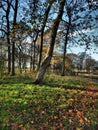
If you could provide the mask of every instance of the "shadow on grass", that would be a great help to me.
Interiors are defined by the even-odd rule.
[[[25,77],[21,76],[19,77],[11,77],[0,79],[0,84],[33,84],[33,82],[34,82],[32,77],[30,77],[26,76],[28,77],[23,76]]]
[[[7,84],[11,85],[12,83],[12,85],[15,84],[19,84],[30,85],[28,84],[32,85],[35,85],[36,87],[36,84],[34,84],[34,78],[27,76],[23,76],[25,77],[21,76],[19,77],[11,77],[0,79],[0,84],[4,84],[2,85]],[[94,92],[98,92],[98,91],[97,87],[96,89],[90,89],[87,87],[83,87],[85,86],[78,87],[77,85],[73,85],[72,87],[72,85],[58,84],[58,82],[56,83],[48,82],[50,81],[46,82],[44,79],[42,82],[43,83],[38,84],[41,86],[46,86],[54,88],[55,87],[67,89],[73,90],[88,91]]]
[[[69,86],[65,85],[53,84],[49,83],[51,84],[47,83],[43,83],[40,85],[45,85],[51,87],[55,87],[67,89],[74,90],[86,91],[97,92],[98,92],[98,89],[92,89],[94,90],[87,88],[80,87],[82,88],[75,86]]]

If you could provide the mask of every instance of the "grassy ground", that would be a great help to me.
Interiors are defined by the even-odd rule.
[[[0,79],[0,130],[98,130],[98,84],[92,82],[83,78],[77,77],[63,77],[55,75],[46,75],[41,85],[33,85],[33,78],[35,77],[24,75],[26,76],[6,77]]]

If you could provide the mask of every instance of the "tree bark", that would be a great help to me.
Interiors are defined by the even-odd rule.
[[[42,80],[46,71],[46,70],[50,63],[53,53],[54,46],[55,44],[55,40],[58,28],[60,22],[63,14],[64,4],[65,6],[65,0],[61,0],[60,4],[59,9],[58,15],[53,24],[52,27],[51,33],[49,46],[46,57],[45,58],[41,65],[37,75],[36,79],[34,83],[37,84],[39,84]]]

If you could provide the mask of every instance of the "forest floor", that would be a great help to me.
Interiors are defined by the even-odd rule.
[[[41,85],[35,85],[33,84],[34,78],[36,76],[24,75],[24,76],[4,77],[0,80],[0,130],[98,130],[98,84],[89,79],[89,80],[83,77],[68,76],[60,77],[62,76],[52,75],[46,75]]]

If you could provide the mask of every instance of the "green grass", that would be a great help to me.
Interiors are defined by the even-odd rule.
[[[98,126],[98,91],[95,92],[91,91],[87,91],[91,85],[93,86],[92,82],[87,82],[85,79],[77,77],[63,77],[54,75],[46,76],[45,77],[41,85],[33,85],[32,83],[34,78],[31,78],[34,76],[27,76],[3,77],[0,81],[0,130],[40,130],[38,129],[47,130],[58,130],[56,129],[65,130],[73,130],[71,129],[80,130],[97,130]],[[93,88],[98,90],[96,86]]]
[[[43,85],[44,84],[54,87],[52,86],[56,87],[65,88],[65,89],[69,88],[72,89],[70,88],[75,89],[86,89],[91,82],[92,84],[92,78],[91,80],[89,79],[84,78],[86,77],[82,77],[76,76],[78,77],[72,76],[62,76],[64,77],[57,75],[59,76],[52,74],[54,75],[46,75],[43,81]],[[98,86],[98,84],[93,82],[94,85]]]

